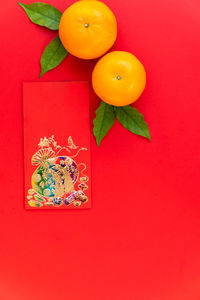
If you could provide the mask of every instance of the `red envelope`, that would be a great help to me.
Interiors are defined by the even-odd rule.
[[[25,189],[25,209],[79,209],[91,207],[90,182],[90,131],[89,108],[89,87],[88,82],[34,82],[23,84],[23,107],[24,129],[24,167]]]

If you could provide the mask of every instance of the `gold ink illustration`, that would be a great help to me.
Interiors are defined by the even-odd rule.
[[[88,188],[87,183],[89,181],[89,177],[85,175],[86,164],[82,162],[78,164],[76,163],[75,158],[79,155],[80,151],[87,151],[87,148],[76,146],[73,141],[71,136],[68,137],[68,146],[60,146],[54,138],[54,134],[49,138],[41,138],[38,145],[39,149],[32,157],[31,161],[32,165],[36,167],[36,169],[32,175],[31,183],[33,187],[28,190],[27,200],[28,198],[28,204],[33,207],[51,206],[49,207],[67,206],[72,204],[76,207],[78,207],[83,203],[89,200],[88,199],[84,192]],[[63,149],[68,155],[61,155],[61,150],[63,153]],[[75,183],[78,188],[76,191],[75,187]]]

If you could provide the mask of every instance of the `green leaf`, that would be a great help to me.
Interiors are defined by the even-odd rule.
[[[61,43],[59,36],[56,36],[47,46],[44,51],[42,55],[40,63],[41,63],[41,72],[39,77],[43,76],[42,75],[50,70],[51,70],[58,66],[64,59],[67,55],[68,53]]]
[[[48,4],[43,3],[39,2],[33,3],[29,5],[23,4],[19,2],[18,3],[25,11],[30,20],[34,23],[38,25],[46,27],[52,30],[57,30],[59,27],[60,20],[62,13],[61,11],[60,11],[56,8]]]
[[[129,106],[119,107],[115,107],[116,115],[118,121],[127,129],[133,133],[145,137],[150,140],[150,135],[148,126],[144,119],[143,115],[135,108],[131,107],[133,106],[127,105]]]
[[[115,121],[115,115],[113,106],[109,105],[102,101],[99,107],[96,111],[96,117],[93,122],[94,124],[93,132],[96,139],[97,145],[99,146],[102,140],[109,130],[113,125]]]

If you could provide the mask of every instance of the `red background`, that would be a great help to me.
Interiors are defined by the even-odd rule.
[[[106,2],[116,14],[119,29],[118,36],[114,49],[131,51],[143,62],[147,72],[147,86],[136,106],[144,115],[149,125],[152,138],[151,142],[130,133],[116,123],[98,149],[92,136],[92,191],[93,209],[76,211],[25,211],[23,204],[22,100],[22,81],[37,81],[40,70],[39,59],[46,44],[54,37],[56,33],[38,27],[30,22],[23,11],[14,0],[6,0],[1,3],[0,19],[1,33],[1,85],[1,163],[0,174],[1,194],[0,217],[1,228],[0,267],[0,299],[5,300],[67,300],[151,300],[200,300],[200,198],[199,179],[200,157],[199,151],[200,131],[199,115],[200,111],[199,95],[200,91],[200,42],[199,38],[200,24],[200,0],[111,0]],[[95,62],[81,61],[69,55],[60,66],[42,77],[41,81],[76,80],[89,80]],[[60,0],[54,1],[48,1],[63,11],[72,1]],[[94,93],[91,98],[91,107],[92,115],[98,103]]]

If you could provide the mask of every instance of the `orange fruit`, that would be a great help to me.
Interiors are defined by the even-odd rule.
[[[120,51],[114,51],[107,54],[100,59],[95,66],[93,71],[92,78],[92,83],[94,90],[101,100],[109,104],[116,106],[124,106],[130,104],[134,102],[139,98],[143,91],[145,87],[146,81],[146,73],[144,68],[141,62],[132,54],[128,52]]]
[[[114,15],[110,9],[103,3],[99,1],[92,1],[86,0],[76,2],[66,9],[61,18],[59,29],[59,36],[63,45],[69,53],[77,57],[84,59],[93,59],[101,56],[111,48],[115,41],[117,36],[117,24],[116,19]]]

